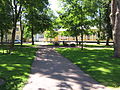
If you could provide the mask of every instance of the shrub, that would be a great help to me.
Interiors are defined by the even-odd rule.
[[[70,44],[71,47],[75,47],[77,45],[73,44]]]
[[[70,46],[65,42],[63,41],[63,46]]]

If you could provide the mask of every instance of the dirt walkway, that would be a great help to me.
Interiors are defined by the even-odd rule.
[[[88,75],[86,74],[82,71],[75,65],[73,65],[70,61],[54,51],[52,48],[42,47],[38,50],[36,58],[34,62],[33,63],[30,77],[28,82],[23,89],[24,90],[110,90],[106,88],[104,86],[100,85],[95,81]]]

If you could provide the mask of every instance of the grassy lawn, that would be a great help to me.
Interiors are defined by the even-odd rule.
[[[101,44],[97,44],[91,45],[87,44],[83,46],[86,47],[95,47],[108,48],[113,48],[113,45],[108,46]]]
[[[1,46],[0,51],[0,78],[5,80],[5,84],[0,86],[0,90],[21,90],[25,83],[27,82],[28,76],[30,72],[31,65],[34,59],[36,50],[38,49],[36,48],[31,48],[34,46],[28,45],[24,45],[24,46],[20,48],[20,46],[16,46],[15,49],[11,55],[9,54],[2,54],[1,52],[3,51],[1,50],[2,48]]]
[[[92,45],[88,43],[89,44],[85,44],[84,42],[84,47],[88,47],[92,48],[90,47],[98,48],[96,47],[101,48],[113,48],[113,45],[105,46],[107,45],[101,44],[94,44]],[[50,43],[47,45],[51,45],[51,46],[55,44],[51,43]],[[63,46],[62,42],[60,45],[61,46]],[[69,43],[69,45],[70,45],[70,44]],[[76,46],[77,46],[77,45],[76,44]]]
[[[82,51],[81,52],[80,48],[56,48],[56,52],[57,51],[65,57],[69,59],[75,64],[80,67],[83,71],[87,73],[91,76],[97,81],[106,86],[111,87],[120,87],[120,59],[116,58],[112,58],[113,53],[113,49],[112,48],[108,49],[85,49]]]

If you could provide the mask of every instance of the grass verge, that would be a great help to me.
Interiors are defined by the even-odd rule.
[[[98,47],[103,48],[113,48],[113,45],[106,46],[106,45],[99,44],[91,45],[87,44],[83,46],[86,47],[91,47],[89,48],[94,47],[95,48],[97,47],[100,48]]]
[[[91,76],[97,81],[106,86],[111,87],[120,87],[120,70],[119,72],[120,68],[120,59],[118,58],[112,58],[113,53],[113,49],[112,48],[110,49],[85,49],[82,51],[81,52],[80,48],[56,48],[56,51],[63,55],[65,57],[72,61],[73,63],[80,67],[83,71],[87,73]]]
[[[25,45],[21,47],[19,46],[15,46],[15,49],[10,56],[10,54],[4,54],[0,53],[0,78],[5,80],[5,84],[0,86],[0,90],[22,90],[22,88],[27,81],[30,71],[31,65],[33,61],[35,56],[35,52],[37,51],[37,48],[33,48],[33,46],[27,45],[29,46]],[[0,48],[1,50],[2,48],[2,47]]]

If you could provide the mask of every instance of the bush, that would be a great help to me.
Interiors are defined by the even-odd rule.
[[[73,44],[70,44],[71,47],[75,47],[77,45]]]
[[[69,46],[69,44],[64,44],[64,46]]]
[[[63,46],[69,46],[64,40],[63,42]]]

